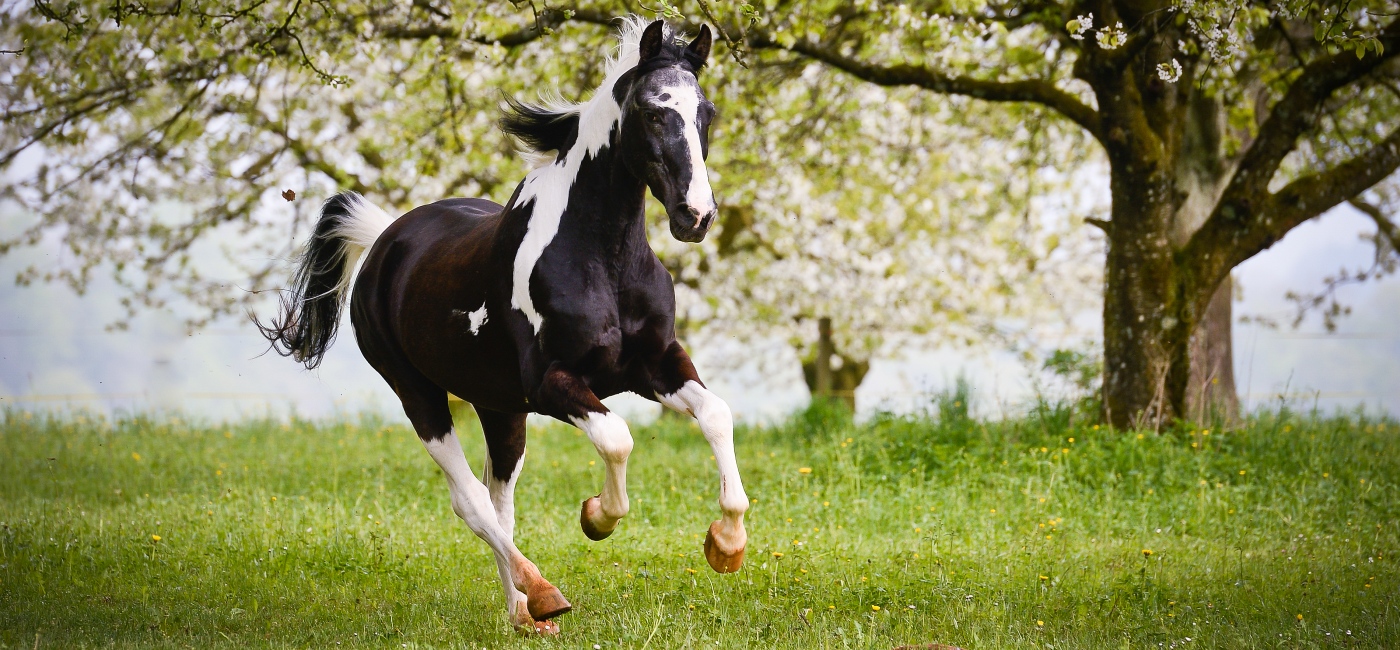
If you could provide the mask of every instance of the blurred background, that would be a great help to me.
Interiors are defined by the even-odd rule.
[[[1236,15],[1211,3],[1192,3],[1141,16],[1080,16],[1072,2],[1028,10],[1019,3],[928,4],[832,3],[660,3],[653,12],[685,32],[716,25],[714,51],[700,81],[719,109],[708,166],[722,217],[703,245],[681,244],[651,215],[652,244],[677,281],[680,332],[708,383],[750,423],[785,416],[819,394],[844,400],[859,413],[921,413],[960,382],[970,387],[975,414],[1014,417],[1041,400],[1101,394],[1108,405],[1157,417],[1288,403],[1302,407],[1400,413],[1400,280],[1394,279],[1398,160],[1384,155],[1400,111],[1394,25],[1381,25],[1385,3],[1284,7]],[[221,13],[193,7],[168,13],[77,2],[61,15],[45,5],[9,5],[2,14],[0,182],[0,408],[177,411],[204,418],[327,416],[365,412],[402,417],[392,393],[362,359],[347,325],[320,369],[309,371],[268,351],[248,313],[268,314],[322,200],[340,189],[356,189],[395,214],[448,195],[507,199],[529,165],[496,126],[503,97],[587,99],[615,46],[616,17],[638,10],[625,2],[538,8],[507,3],[263,7]],[[1345,82],[1313,100],[1327,114],[1306,125],[1280,125],[1271,112],[1297,76],[1326,70]],[[1169,179],[1143,176],[1145,150],[1103,124],[1140,117],[1162,134]],[[1139,105],[1125,106],[1100,101],[1117,75],[1134,75]],[[633,418],[655,418],[658,408],[644,400],[619,396],[609,402]],[[1213,301],[1201,315],[1162,301],[1175,290]],[[1171,332],[1186,318],[1205,350],[1175,348]],[[1237,184],[1239,165],[1259,165],[1263,186]],[[1178,284],[1130,287],[1138,272]],[[1263,162],[1248,156],[1276,140],[1278,154]],[[1264,205],[1247,222],[1230,220],[1245,205]],[[1094,75],[1074,69],[1079,59],[1105,62]],[[1173,196],[1133,192],[1168,182]]]

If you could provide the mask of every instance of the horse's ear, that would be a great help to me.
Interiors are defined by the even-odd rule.
[[[660,20],[656,20],[645,29],[639,41],[639,61],[644,62],[648,60],[660,52],[663,40],[664,21]]]
[[[712,36],[709,26],[702,24],[699,33],[695,39],[688,44],[686,48],[687,58],[691,58],[698,63],[697,69],[705,63],[710,55],[712,43]]]

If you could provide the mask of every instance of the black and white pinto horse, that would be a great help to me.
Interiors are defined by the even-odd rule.
[[[538,106],[513,101],[501,127],[539,153],[557,153],[552,162],[530,171],[505,206],[480,198],[447,199],[416,208],[395,219],[353,192],[340,193],[327,200],[275,321],[261,328],[278,352],[315,368],[334,337],[342,305],[354,279],[350,313],[360,351],[395,391],[424,446],[446,475],[453,509],[494,552],[511,623],[525,630],[556,634],[558,626],[549,621],[572,607],[513,542],[513,491],[524,460],[527,412],[542,413],[585,431],[607,467],[602,493],[583,502],[579,523],[593,541],[607,537],[629,510],[625,467],[634,443],[627,424],[599,400],[628,390],[695,417],[719,465],[721,518],[710,525],[703,549],[711,568],[724,574],[740,568],[747,540],[742,518],[749,504],[736,466],[731,409],[704,386],[674,333],[675,301],[672,279],[648,244],[644,212],[647,188],[665,206],[674,238],[691,243],[703,240],[717,213],[704,162],[714,110],[696,81],[712,47],[708,26],[689,45],[675,40],[663,23],[629,19],[624,25],[619,53],[592,99],[582,104]],[[488,446],[481,481],[470,472],[448,409],[448,393],[474,405]]]

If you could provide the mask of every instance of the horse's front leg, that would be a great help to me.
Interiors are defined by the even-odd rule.
[[[711,447],[720,475],[720,505],[723,517],[710,525],[704,547],[707,561],[716,572],[727,573],[738,570],[742,564],[747,538],[742,519],[749,505],[738,470],[733,441],[733,417],[728,405],[702,384],[688,355],[678,343],[672,343],[653,375],[657,399],[666,406],[695,418]]]
[[[580,525],[586,536],[595,541],[604,539],[614,531],[618,521],[629,512],[629,504],[626,488],[626,472],[627,460],[633,447],[633,440],[628,426],[622,418],[605,407],[583,380],[556,364],[547,371],[539,393],[538,406],[542,412],[571,422],[587,435],[605,464],[605,480],[601,493],[584,501],[581,508]]]

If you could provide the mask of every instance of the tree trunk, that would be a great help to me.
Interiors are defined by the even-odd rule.
[[[830,317],[821,317],[818,322],[819,333],[814,370],[815,372],[813,391],[814,397],[829,398],[833,396],[833,376],[831,364],[834,353],[834,343],[832,339],[832,323]]]
[[[861,383],[869,370],[869,361],[852,359],[836,351],[832,331],[831,318],[824,317],[819,319],[819,339],[813,356],[807,357],[803,364],[803,375],[813,399],[839,399],[854,413],[856,407],[855,391]]]
[[[1239,402],[1233,370],[1232,329],[1232,310],[1233,288],[1232,278],[1227,276],[1214,294],[1191,340],[1189,348],[1189,381],[1186,398],[1186,416],[1198,422],[1208,422],[1217,420],[1232,421],[1239,417]]]
[[[1228,278],[1208,290],[1194,268],[1179,263],[1176,254],[1209,217],[1232,170],[1224,161],[1225,113],[1217,99],[1197,94],[1182,115],[1176,145],[1167,164],[1154,164],[1125,151],[1111,151],[1113,217],[1109,229],[1104,315],[1105,357],[1104,407],[1106,419],[1116,427],[1158,428],[1175,418],[1235,417],[1239,410],[1233,375],[1231,312],[1232,284]]]
[[[1120,428],[1157,428],[1177,415],[1168,391],[1173,378],[1173,361],[1185,356],[1181,319],[1176,313],[1172,289],[1176,282],[1172,248],[1167,233],[1171,212],[1169,175],[1136,168],[1131,164],[1113,164],[1111,183],[1113,204],[1106,264],[1103,322],[1105,365],[1103,402],[1107,421]]]

